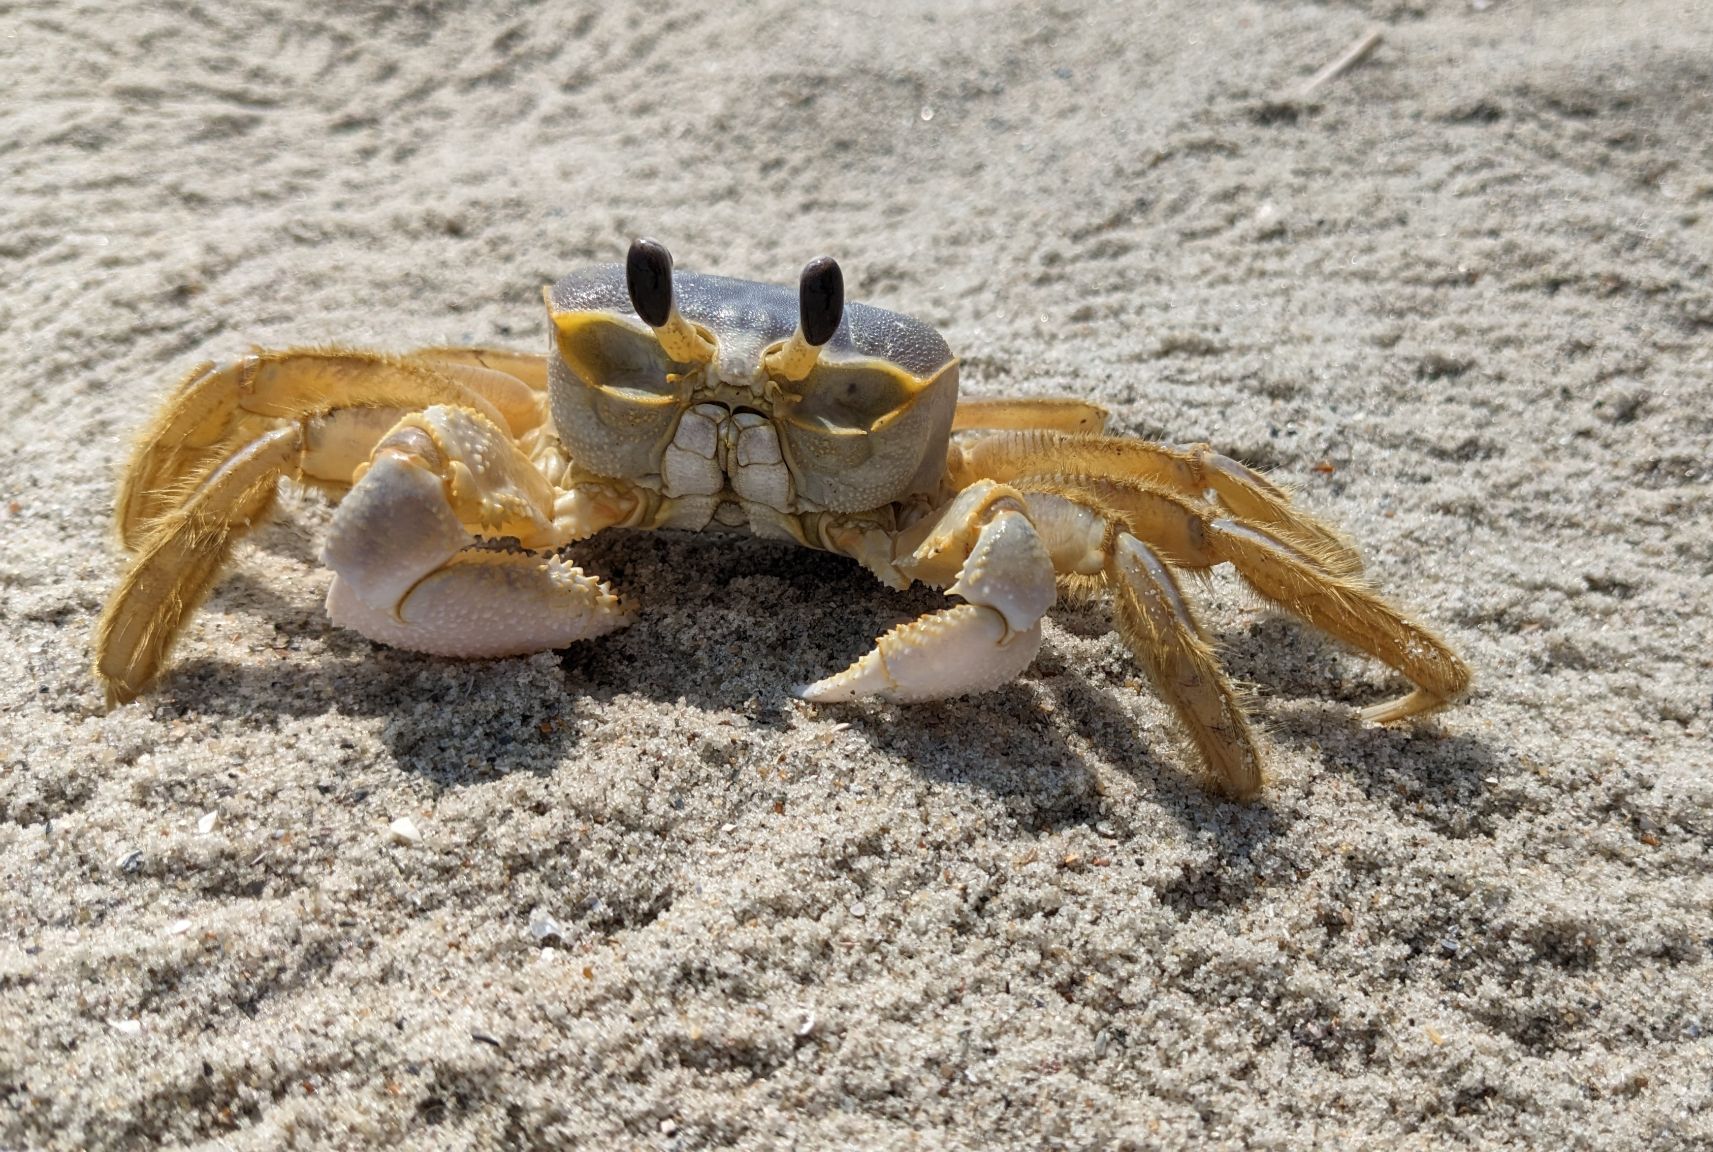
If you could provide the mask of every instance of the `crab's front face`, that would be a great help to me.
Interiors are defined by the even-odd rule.
[[[942,480],[957,388],[957,364],[939,333],[911,317],[860,304],[842,305],[842,284],[829,260],[836,300],[819,299],[807,272],[801,296],[785,287],[717,276],[670,273],[670,262],[640,265],[634,249],[631,265],[598,265],[566,276],[546,292],[554,344],[549,360],[552,414],[557,434],[580,468],[680,495],[758,499],[781,513],[820,509],[858,513],[936,490]]]

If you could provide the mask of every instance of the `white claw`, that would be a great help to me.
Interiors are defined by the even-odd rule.
[[[472,549],[473,536],[448,503],[447,483],[424,462],[440,450],[421,432],[406,428],[399,441],[414,452],[383,448],[340,506],[322,558],[335,573],[326,601],[331,621],[389,646],[454,657],[490,657],[544,651],[608,632],[628,622],[628,616],[608,586],[552,555]],[[451,466],[476,483],[486,477],[484,491],[506,492],[506,475],[489,476],[482,452],[470,451],[473,467],[455,459]],[[461,431],[454,421],[444,431]]]
[[[962,596],[967,602],[895,628],[880,638],[875,648],[844,671],[800,690],[800,697],[813,702],[837,702],[869,695],[897,702],[916,702],[986,692],[1013,680],[1031,664],[1041,641],[1040,620],[1056,599],[1056,578],[1051,557],[1014,494],[994,500],[996,486],[990,483],[969,488],[942,513],[926,539],[898,569],[906,574],[935,583],[949,583],[948,593]]]
[[[344,596],[353,596],[378,612],[391,614],[417,583],[472,543],[472,537],[449,508],[442,480],[416,462],[396,452],[381,452],[363,478],[340,505],[321,559],[342,580]]]
[[[1034,627],[1056,600],[1056,582],[1051,558],[1028,518],[1018,511],[1001,511],[984,526],[948,593],[997,610],[1012,630],[1021,631]]]
[[[393,611],[377,610],[355,595],[342,575],[336,576],[328,592],[327,609],[332,622],[394,647],[446,656],[476,658],[523,654],[564,647],[576,641],[604,634],[628,623],[628,616],[608,586],[557,559],[519,554],[467,552],[420,581]]]
[[[875,648],[844,671],[803,688],[798,693],[801,698],[818,704],[872,697],[907,703],[954,697],[988,691],[1017,678],[1035,658],[1042,637],[1038,621],[1026,631],[1013,631],[998,610],[974,604],[958,605],[894,628],[881,637]]]

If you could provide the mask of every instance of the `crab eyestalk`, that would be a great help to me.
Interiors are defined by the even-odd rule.
[[[704,364],[713,361],[716,349],[697,329],[678,312],[673,293],[671,255],[664,245],[652,239],[638,238],[631,243],[626,262],[627,286],[632,305],[639,317],[653,329],[663,350],[673,361]]]
[[[820,257],[810,262],[803,271],[800,282],[800,323],[793,335],[764,356],[764,366],[770,375],[797,383],[807,377],[816,364],[822,348],[832,337],[841,323],[844,303],[844,286],[842,273],[836,261],[829,257]]]

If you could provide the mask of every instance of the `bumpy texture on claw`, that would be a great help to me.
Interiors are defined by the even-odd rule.
[[[1027,515],[1018,493],[987,481],[962,492],[931,527],[932,531],[898,569],[932,584],[949,584],[948,591],[969,601],[891,630],[878,641],[876,648],[841,673],[808,686],[799,694],[811,702],[843,701],[869,695],[900,702],[941,699],[987,691],[1009,682],[1028,667],[1040,647],[1040,620],[1057,597],[1053,563]]]
[[[609,587],[555,557],[528,552],[473,549],[472,527],[521,538],[551,541],[552,491],[510,440],[473,411],[436,407],[406,419],[377,448],[374,460],[339,507],[322,559],[335,574],[326,605],[332,621],[390,646],[454,657],[492,657],[561,647],[618,628],[629,621]]]
[[[620,628],[629,621],[610,587],[557,558],[470,550],[452,558],[416,584],[391,612],[364,603],[346,582],[336,577],[328,592],[327,611],[334,623],[390,646],[449,657],[480,658],[526,654],[561,647]]]
[[[1041,637],[1039,624],[1022,633],[1009,632],[1002,614],[982,606],[964,603],[894,628],[880,638],[876,647],[844,671],[799,690],[800,698],[813,703],[831,703],[869,697],[904,703],[928,701],[984,692],[1003,686],[1025,670],[1038,652]]]

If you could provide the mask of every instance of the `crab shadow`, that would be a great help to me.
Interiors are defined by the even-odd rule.
[[[1496,799],[1488,781],[1513,769],[1515,758],[1486,740],[1448,731],[1434,715],[1386,727],[1361,721],[1355,710],[1407,692],[1409,684],[1373,660],[1354,653],[1321,632],[1282,615],[1267,614],[1219,639],[1222,661],[1236,681],[1258,686],[1253,704],[1258,722],[1274,745],[1311,749],[1326,771],[1352,782],[1371,800],[1394,811],[1404,823],[1426,823],[1452,839],[1491,834],[1508,801]]]
[[[1242,852],[1282,833],[1290,821],[1264,797],[1244,806],[1211,795],[1182,766],[1185,754],[1169,736],[1148,736],[1118,696],[1129,691],[1068,670],[1050,645],[1023,681],[977,697],[920,705],[854,704],[805,709],[791,689],[855,660],[890,624],[945,606],[933,590],[889,591],[848,559],[748,537],[614,531],[578,547],[573,558],[617,587],[640,609],[632,626],[547,656],[498,661],[453,661],[390,649],[329,625],[317,597],[285,596],[248,565],[223,581],[212,604],[269,622],[276,636],[259,658],[191,660],[171,669],[156,709],[243,720],[262,727],[335,713],[382,721],[371,728],[393,762],[447,787],[516,772],[548,774],[576,755],[583,734],[578,705],[637,697],[717,714],[740,714],[761,730],[787,731],[808,714],[847,723],[875,756],[904,764],[936,784],[977,786],[998,797],[1022,826],[1039,831],[1106,821],[1096,767],[1074,742],[1083,740],[1106,764],[1137,777],[1153,801],[1189,828],[1218,828]],[[1276,740],[1317,744],[1328,761],[1352,773],[1374,797],[1432,791],[1447,800],[1476,797],[1494,759],[1479,742],[1363,726],[1326,700],[1325,670],[1341,659],[1337,648],[1308,629],[1282,622],[1223,639],[1223,653],[1235,677],[1260,684],[1268,707],[1263,721]],[[1059,608],[1054,617],[1072,635],[1099,636],[1110,629],[1104,607]],[[267,532],[263,547],[307,564],[313,557],[300,532]]]

